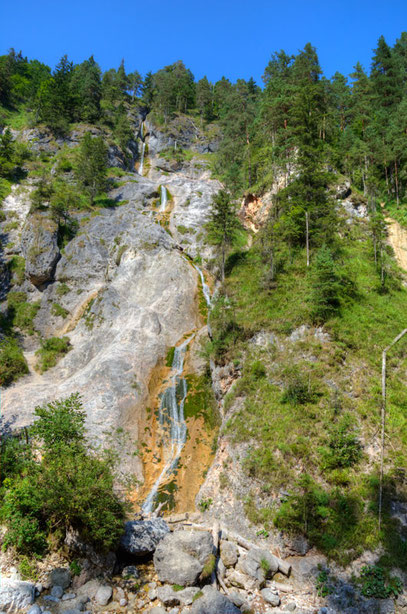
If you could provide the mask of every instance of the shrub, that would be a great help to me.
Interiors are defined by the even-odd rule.
[[[41,342],[41,348],[35,353],[39,358],[37,365],[42,373],[43,372],[55,366],[58,360],[70,350],[71,346],[69,338],[65,337],[61,338],[53,337]]]
[[[54,315],[58,317],[66,318],[69,313],[69,311],[64,308],[59,304],[57,303],[53,303],[51,310],[52,315]]]
[[[7,299],[8,309],[8,316],[12,324],[21,330],[28,332],[30,334],[34,334],[34,328],[33,324],[35,316],[40,308],[40,303],[36,302],[32,303],[26,302],[26,293],[18,291],[13,292],[9,292]]]
[[[10,338],[3,341],[0,347],[0,385],[7,386],[29,372],[28,366],[26,360],[22,351],[15,340]]]
[[[36,408],[35,412],[38,419],[32,428],[31,447],[41,441],[41,454],[37,449],[26,476],[27,468],[4,482],[5,492],[0,516],[7,528],[3,546],[14,546],[18,552],[29,555],[43,553],[47,546],[47,537],[63,540],[69,528],[78,531],[83,540],[92,544],[100,550],[105,551],[114,547],[122,533],[125,507],[114,491],[113,456],[109,454],[97,455],[95,451],[87,449],[85,442],[84,413],[79,397],[76,393],[67,399]]]
[[[401,593],[403,589],[401,580],[397,577],[391,576],[382,568],[378,566],[372,565],[362,567],[359,582],[361,589],[362,595],[369,598],[386,599],[390,597],[396,597]]]
[[[295,366],[286,368],[283,373],[283,377],[285,382],[285,388],[281,399],[282,403],[290,403],[294,405],[302,405],[313,401],[315,397],[315,394],[313,390],[309,376],[300,372],[299,368],[296,364]]]
[[[345,416],[340,422],[331,428],[328,444],[326,448],[322,449],[323,465],[329,469],[347,468],[356,464],[362,458],[362,446],[355,430],[351,428],[350,420],[350,416]]]

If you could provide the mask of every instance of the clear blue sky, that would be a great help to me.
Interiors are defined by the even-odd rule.
[[[137,70],[144,74],[180,59],[191,69],[197,79],[206,74],[210,80],[215,81],[224,75],[232,79],[253,77],[259,82],[272,52],[281,49],[293,54],[308,41],[317,47],[322,68],[328,77],[338,70],[348,75],[358,60],[368,69],[370,64],[371,52],[382,33],[389,44],[393,44],[403,30],[407,30],[407,0],[277,0],[18,0],[1,0],[0,5],[0,53],[5,53],[11,46],[30,58],[36,58],[53,67],[65,52],[76,64],[93,54],[103,70],[118,66],[123,57],[128,71]]]

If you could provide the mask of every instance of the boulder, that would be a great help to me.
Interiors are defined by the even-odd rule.
[[[100,587],[97,591],[95,595],[95,600],[98,604],[103,606],[107,605],[110,600],[112,596],[112,587],[107,585],[105,585]]]
[[[58,585],[54,585],[51,590],[51,595],[56,598],[61,599],[63,595],[64,591],[62,587]]]
[[[166,522],[161,518],[155,518],[157,519],[134,521],[130,521],[125,524],[125,532],[120,543],[122,549],[128,553],[137,556],[143,556],[154,552],[158,544],[169,532],[169,528]]]
[[[190,610],[191,614],[240,614],[239,608],[234,605],[231,600],[226,597],[211,586],[205,586],[202,591],[203,595],[194,602]]]
[[[233,566],[237,563],[238,557],[238,550],[235,544],[224,540],[221,544],[220,551],[221,559],[225,567],[229,567]]]
[[[249,577],[245,574],[238,571],[234,569],[228,571],[226,577],[226,581],[229,585],[246,590],[247,591],[252,591],[258,588],[258,581],[255,580]]]
[[[279,566],[278,559],[267,550],[256,548],[252,548],[239,564],[239,569],[249,576],[257,580],[261,584],[265,583],[266,578],[270,577],[278,571]]]
[[[188,587],[183,590],[175,591],[170,585],[165,585],[157,589],[156,594],[157,598],[166,606],[171,606],[182,605],[184,606],[191,605],[195,596],[199,591],[199,588],[195,587]]]
[[[158,545],[154,554],[154,564],[158,577],[161,582],[166,582],[183,586],[190,586],[196,584],[203,570],[205,564],[213,553],[213,542],[212,537],[209,532],[191,531],[180,531],[167,534],[164,538]]]
[[[129,565],[131,566],[126,566],[122,571],[122,577],[126,579],[131,578],[129,577],[135,578],[139,578],[139,573],[137,567],[133,565]]]
[[[21,247],[26,263],[26,274],[32,283],[36,286],[42,286],[45,282],[50,281],[53,277],[55,267],[60,257],[60,253],[57,243],[57,237],[58,229],[57,224],[44,213],[38,212],[29,216],[24,225],[21,238]]]
[[[153,607],[149,612],[149,614],[166,614],[166,609],[160,606],[155,606],[157,607]]]
[[[35,604],[29,609],[27,614],[41,614],[42,611],[39,605],[37,604]]]
[[[270,589],[266,588],[260,591],[262,596],[265,601],[275,607],[280,605],[281,602],[279,596]]]
[[[54,568],[49,574],[49,582],[51,587],[57,586],[63,589],[68,588],[71,583],[72,577],[70,570],[67,568]]]
[[[6,610],[21,611],[34,603],[35,589],[35,585],[30,582],[16,580],[14,579],[2,578],[0,585],[0,608]]]

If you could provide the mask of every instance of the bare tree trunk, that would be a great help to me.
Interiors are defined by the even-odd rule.
[[[306,230],[306,254],[307,262],[307,266],[308,268],[310,263],[309,254],[309,219],[308,212],[305,212]]]
[[[380,466],[379,496],[378,523],[379,532],[381,530],[382,516],[383,490],[384,462],[385,433],[386,413],[386,365],[387,353],[407,332],[407,328],[400,333],[395,338],[382,352],[382,395],[381,418],[381,443]]]
[[[396,159],[394,164],[395,172],[395,177],[396,195],[396,199],[397,207],[399,204],[399,189],[398,172],[398,168],[397,161]]]

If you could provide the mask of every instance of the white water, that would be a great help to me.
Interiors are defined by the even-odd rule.
[[[205,300],[209,309],[211,308],[212,301],[211,300],[211,295],[209,286],[206,284],[204,276],[202,271],[196,264],[192,263],[194,267],[200,276],[202,284],[203,293],[205,298]]]
[[[165,186],[161,185],[161,202],[159,211],[164,213],[167,205],[167,190]]]
[[[145,142],[143,142],[142,145],[141,159],[139,168],[138,173],[140,175],[144,174],[143,173],[144,160],[145,148]]]
[[[187,387],[186,380],[182,377],[186,348],[195,335],[192,335],[179,346],[175,348],[170,379],[171,383],[169,387],[163,393],[159,409],[159,423],[164,432],[163,437],[163,452],[168,457],[165,465],[147,497],[142,507],[143,513],[151,513],[154,507],[159,488],[163,480],[173,472],[181,455],[181,452],[186,440],[187,429],[184,414],[184,405],[187,392]],[[178,391],[178,402],[177,399],[177,389]]]

